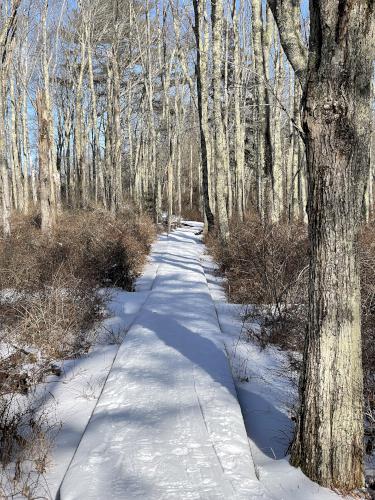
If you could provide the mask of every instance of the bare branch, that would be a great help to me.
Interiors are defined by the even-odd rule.
[[[307,60],[307,49],[302,38],[300,22],[300,2],[297,0],[268,0],[268,4],[271,9],[279,30],[280,38],[284,51],[303,89],[306,80]]]

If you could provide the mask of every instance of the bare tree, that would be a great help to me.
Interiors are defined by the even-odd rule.
[[[304,47],[299,27],[300,13],[298,3],[291,0],[268,0],[278,26],[283,47],[303,89],[303,126],[307,157],[308,204],[310,247],[309,312],[301,387],[301,406],[292,447],[292,463],[299,466],[312,479],[326,486],[349,490],[363,485],[363,390],[362,386],[360,301],[357,238],[361,217],[362,202],[369,169],[369,152],[371,121],[370,92],[374,58],[375,22],[374,3],[363,0],[354,2],[331,0],[310,2],[310,34],[308,50]]]
[[[241,110],[243,94],[241,86],[242,80],[239,27],[239,17],[237,11],[236,1],[233,0],[232,7],[233,45],[233,73],[234,95],[234,109],[235,131],[235,157],[236,187],[237,213],[239,218],[243,219],[245,208],[245,192],[244,179],[245,157],[245,132]],[[242,11],[244,2],[240,2],[239,10]]]
[[[211,0],[212,35],[213,39],[212,48],[213,70],[212,80],[213,90],[213,111],[214,133],[214,154],[216,181],[216,198],[218,227],[221,238],[223,242],[227,242],[229,238],[229,226],[225,192],[225,188],[227,179],[227,171],[229,167],[226,163],[226,141],[222,113],[222,79],[221,74],[223,54],[222,48],[223,26],[223,4],[221,0]]]
[[[51,212],[51,179],[49,167],[49,154],[51,147],[51,138],[49,135],[49,120],[46,102],[45,92],[41,90],[38,90],[36,100],[36,104],[38,117],[39,135],[38,139],[39,159],[40,196],[41,216],[41,229],[45,232],[50,232],[53,224],[53,216]]]
[[[214,223],[214,217],[211,208],[211,195],[209,187],[211,169],[210,168],[209,136],[208,121],[208,95],[207,80],[208,76],[207,69],[207,57],[208,35],[205,2],[200,2],[197,0],[193,0],[195,20],[194,28],[197,56],[196,69],[198,108],[200,131],[201,164],[202,170],[202,186],[205,216],[209,231],[213,229]]]

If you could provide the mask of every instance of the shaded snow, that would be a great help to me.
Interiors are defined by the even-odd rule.
[[[217,266],[208,255],[204,255],[203,260],[205,270],[229,356],[238,396],[244,418],[257,475],[261,483],[273,498],[280,500],[338,500],[341,496],[309,480],[300,470],[291,466],[286,455],[293,431],[293,423],[290,417],[290,409],[296,400],[296,388],[285,374],[286,354],[274,347],[263,350],[246,339],[245,331],[246,327],[241,320],[244,310],[242,306],[227,303],[223,287],[223,279],[217,275]]]
[[[62,427],[55,438],[49,466],[39,489],[41,494],[48,495],[49,498],[55,498],[61,483],[77,448],[100,395],[118,350],[119,346],[116,342],[120,342],[147,297],[148,292],[133,293],[115,290],[108,305],[111,316],[103,322],[103,327],[98,344],[85,355],[77,359],[65,360],[62,364],[62,376],[49,376],[40,389],[41,396],[48,399],[45,407],[53,416],[53,421],[61,423]]]
[[[55,498],[59,488],[61,500],[80,499],[207,499],[334,500],[338,495],[311,482],[299,470],[291,467],[285,455],[292,430],[288,409],[296,391],[282,374],[285,361],[284,354],[275,349],[260,350],[253,344],[242,340],[241,307],[226,302],[221,278],[215,274],[216,266],[207,254],[197,234],[202,226],[190,222],[192,227],[182,227],[169,236],[161,235],[153,246],[151,255],[134,293],[114,290],[109,306],[113,316],[105,320],[99,343],[83,358],[64,362],[62,377],[49,377],[45,386],[58,421],[62,421],[62,429],[57,437],[51,459],[52,465],[46,474],[43,495]],[[122,345],[107,345],[111,338]],[[234,377],[234,383],[228,362],[227,352]]]
[[[243,499],[270,498],[257,480],[241,412],[224,347],[215,309],[200,260],[205,248],[195,234],[200,225],[179,229],[168,237],[161,237],[153,249],[152,260],[157,266],[156,275],[151,268],[146,269],[146,276],[155,276],[151,291],[120,348],[103,391],[60,489],[61,499],[143,498],[148,499]]]

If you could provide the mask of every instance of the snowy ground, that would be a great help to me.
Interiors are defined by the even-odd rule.
[[[262,350],[257,346],[246,340],[245,327],[241,319],[243,308],[237,304],[228,304],[222,285],[223,279],[216,274],[217,267],[209,255],[204,255],[203,264],[210,290],[217,312],[224,340],[231,364],[239,401],[242,409],[256,471],[260,482],[275,500],[336,500],[343,497],[312,482],[300,470],[290,466],[286,454],[293,430],[293,423],[290,418],[290,409],[296,399],[296,389],[285,372],[286,362],[285,354],[273,347]]]
[[[270,498],[257,479],[240,408],[223,343],[216,313],[201,262],[204,248],[195,232],[200,229],[198,225],[177,230],[167,238],[161,238],[151,254],[157,267],[151,290],[120,348],[99,400],[60,489],[60,499],[130,499],[134,498],[159,499],[243,499]]]
[[[58,490],[96,405],[113,363],[121,342],[136,315],[147,297],[147,292],[133,293],[118,290],[113,292],[111,300],[108,306],[112,316],[104,321],[103,327],[102,338],[88,354],[78,359],[66,360],[62,365],[62,376],[49,376],[42,388],[40,393],[49,395],[47,403],[53,414],[52,421],[62,425],[55,439],[49,467],[40,485],[39,493],[55,499]]]
[[[149,262],[133,293],[115,291],[110,304],[113,316],[105,321],[102,341],[83,358],[65,362],[63,377],[49,377],[46,385],[58,421],[62,422],[40,496],[49,498],[74,499],[192,499],[211,500],[215,499],[334,500],[337,495],[312,483],[298,470],[289,465],[285,453],[292,427],[286,404],[294,396],[290,385],[280,374],[283,368],[283,355],[274,350],[260,352],[254,345],[239,340],[242,327],[239,307],[226,302],[220,279],[215,277],[214,266],[197,234],[202,227],[196,223],[189,223],[169,236],[161,235],[153,247]],[[230,364],[234,375],[235,386],[230,369]]]

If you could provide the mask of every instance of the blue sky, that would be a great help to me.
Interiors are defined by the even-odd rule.
[[[305,18],[308,16],[309,10],[309,0],[301,0],[301,9],[303,17]],[[73,8],[77,7],[77,0],[67,0],[68,6],[69,8]],[[184,1],[181,3],[192,3],[192,1],[190,0],[184,2]]]

